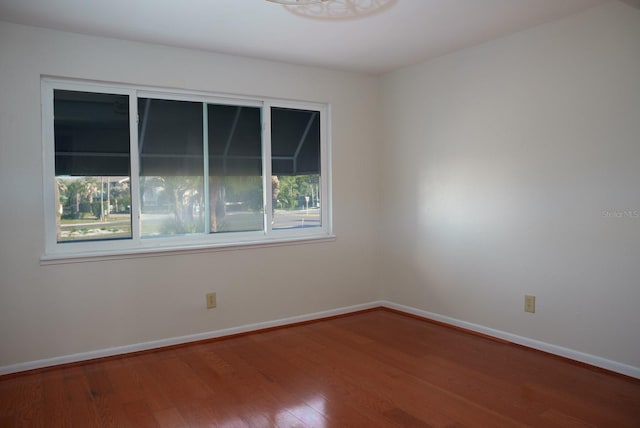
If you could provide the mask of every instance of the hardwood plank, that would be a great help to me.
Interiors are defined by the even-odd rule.
[[[150,427],[159,427],[157,421],[147,403],[143,400],[136,401],[130,402],[124,404],[123,407],[124,412],[131,426],[143,428]]]
[[[530,426],[553,427],[640,427],[640,381],[575,364],[521,347],[498,342],[388,311],[377,310],[221,340],[37,371],[29,374],[0,378],[0,427],[187,427],[210,426],[241,427],[253,426],[296,427],[471,427]]]
[[[136,428],[125,411],[125,407],[116,394],[107,394],[94,397],[93,400],[97,416],[101,427],[125,428],[129,427]]]
[[[270,351],[274,353],[275,357],[285,361],[290,367],[294,367],[307,375],[313,383],[313,391],[323,391],[323,400],[327,395],[346,402],[352,407],[358,406],[370,414],[381,414],[394,407],[393,403],[383,400],[376,396],[362,393],[362,389],[339,373],[336,361],[322,352],[322,347],[317,346],[304,335],[298,334],[289,335],[296,342],[305,345],[294,348],[281,347],[282,341],[275,340],[267,344]]]
[[[71,412],[72,408],[67,405],[65,390],[65,375],[63,371],[57,369],[43,374],[43,419],[46,421],[55,421],[57,426],[64,427],[70,427],[72,424]]]
[[[466,425],[471,424],[496,427],[503,426],[516,426],[521,425],[507,415],[501,415],[491,409],[485,408],[477,403],[467,400],[448,390],[440,388],[429,382],[421,380],[397,367],[380,363],[370,354],[361,351],[359,360],[344,358],[340,365],[347,369],[363,382],[362,387],[370,391],[378,389],[384,393],[386,398],[390,400],[402,400],[404,410],[424,420],[428,420],[443,416],[451,421],[458,421]],[[343,332],[336,330],[331,330],[331,334],[314,332],[314,326],[308,326],[311,331],[310,336],[327,344],[330,352],[346,353],[344,340],[350,340],[345,338]]]
[[[154,378],[158,385],[172,403],[176,404],[203,399],[212,393],[212,389],[187,365],[179,356],[150,363],[146,367]]]
[[[78,375],[74,373],[64,379],[64,390],[60,392],[66,393],[66,406],[71,408],[70,414],[72,426],[93,427],[100,427],[95,407],[85,375]]]
[[[154,417],[158,423],[161,428],[189,428],[189,426],[180,413],[177,409],[172,407],[170,408],[154,412]]]
[[[579,421],[579,415],[591,414],[589,418],[607,426],[630,424],[633,419],[640,421],[637,394],[637,382],[624,383],[616,376],[602,376],[596,371],[555,358],[540,358],[541,354],[517,347],[488,342],[484,345],[497,346],[501,365],[489,358],[497,353],[491,351],[485,355],[461,348],[466,341],[482,343],[479,338],[467,335],[456,337],[456,343],[450,346],[440,340],[435,341],[436,346],[420,340],[419,335],[405,331],[394,335],[385,332],[385,325],[363,326],[368,335],[387,342],[374,353],[380,358],[385,358],[390,364],[407,368],[412,373],[488,407],[492,408],[503,414],[518,414],[521,420],[531,425],[545,426],[551,423],[545,419],[559,399],[552,397],[543,398],[541,393],[534,396],[535,385],[563,384],[563,394],[567,397],[579,396],[583,407],[573,409],[566,403],[567,417]],[[424,357],[412,359],[396,350],[406,348],[407,344],[401,343],[408,338],[417,338],[411,346],[416,348],[417,354]],[[617,419],[608,413],[614,409],[622,410],[638,409],[630,418]],[[593,384],[614,386],[611,382],[617,384],[615,392],[607,388],[594,388]],[[418,330],[422,329],[422,322],[406,319],[406,323],[415,325]],[[455,347],[459,353],[450,353]]]
[[[14,423],[16,427],[44,427],[42,399],[43,395],[41,374],[30,381],[20,385],[18,395],[15,404],[15,421]]]
[[[292,420],[302,422],[298,417],[289,410],[291,406],[300,402],[299,395],[302,391],[291,390],[276,381],[268,371],[261,370],[260,364],[255,364],[265,357],[262,350],[247,348],[247,338],[240,338],[233,346],[220,347],[217,354],[235,369],[227,378],[226,382],[228,389],[234,392],[233,396],[236,403],[245,407],[244,415],[260,414],[269,419],[273,424],[277,424],[278,419]],[[311,408],[306,410],[310,413],[316,412]]]
[[[177,408],[180,414],[189,426],[197,426],[211,424],[235,426],[241,426],[246,410],[242,408],[242,404],[233,397],[216,396],[212,396],[201,399],[179,404]]]
[[[316,389],[324,391],[323,396],[331,396],[331,401],[345,402],[351,412],[365,413],[369,419],[375,418],[376,423],[386,426],[397,426],[393,413],[387,413],[396,408],[393,402],[380,396],[376,389],[367,390],[355,379],[341,370],[340,358],[350,358],[341,352],[338,358],[328,355],[326,347],[310,340],[308,334],[300,334],[293,336],[294,342],[304,345],[296,348],[280,346],[282,341],[273,340],[272,351],[278,353],[280,358],[292,365],[300,368],[310,375],[314,376],[317,383]]]
[[[385,416],[400,426],[406,427],[417,428],[430,428],[434,426],[408,413],[401,409],[397,408],[393,408],[385,412]]]

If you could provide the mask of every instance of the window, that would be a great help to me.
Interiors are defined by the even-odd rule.
[[[322,104],[226,97],[203,93],[167,91],[121,85],[93,84],[51,79],[42,79],[46,230],[47,258],[101,255],[274,242],[327,237],[330,233],[330,181],[328,175],[327,106]]]
[[[53,99],[54,119],[56,218],[56,242],[67,242],[100,239],[131,238],[130,175],[129,101],[127,95],[55,90]]]

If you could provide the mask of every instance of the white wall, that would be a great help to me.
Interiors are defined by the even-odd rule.
[[[383,116],[385,120],[383,160],[388,167],[383,170],[385,266],[385,298],[393,302],[640,367],[640,143],[640,11],[614,1],[575,16],[392,73],[382,79]],[[537,295],[537,312],[533,315],[523,313],[523,294]],[[618,212],[623,218],[604,218],[605,211]]]
[[[640,299],[640,219],[623,211],[640,211],[640,12],[615,1],[575,16],[392,73],[382,78],[43,30],[0,22],[0,341],[0,366],[233,327],[383,299],[640,367],[640,319],[636,307]],[[48,266],[38,263],[44,251],[39,87],[41,74],[332,103],[335,242],[281,247]],[[537,314],[522,312],[524,293],[537,295]],[[204,293],[217,290],[219,307],[211,312],[204,309]],[[603,217],[604,210],[624,217]]]
[[[374,301],[379,296],[374,274],[374,209],[377,204],[377,192],[371,184],[376,178],[376,147],[379,138],[372,120],[378,113],[378,80],[373,77],[109,39],[91,37],[0,23],[0,234],[0,366],[228,328]],[[40,266],[39,259],[44,251],[40,90],[40,75],[48,75],[323,102],[331,102],[333,130],[334,231],[338,238],[333,242],[267,248],[62,265]],[[218,309],[206,311],[204,295],[209,291],[218,292]]]

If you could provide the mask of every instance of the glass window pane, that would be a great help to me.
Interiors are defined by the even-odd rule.
[[[138,98],[139,126],[140,177],[141,207],[141,235],[147,237],[201,233],[205,232],[204,193],[203,136],[203,108],[202,103],[142,98]]]
[[[315,111],[272,107],[271,114],[272,187],[273,221],[273,230],[320,227],[322,223],[321,215],[320,144],[320,112]]]
[[[210,229],[212,233],[247,231],[264,230],[264,213],[262,167],[261,109],[256,107],[216,105],[209,104],[208,109],[209,188],[210,202]]]
[[[55,163],[57,214],[56,226],[57,242],[67,242],[131,238],[130,154],[129,107],[128,96],[63,90],[54,90],[54,119]]]

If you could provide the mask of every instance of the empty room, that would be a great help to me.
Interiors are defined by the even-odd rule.
[[[640,427],[640,3],[636,0],[227,0],[0,0],[0,427],[516,427]]]

